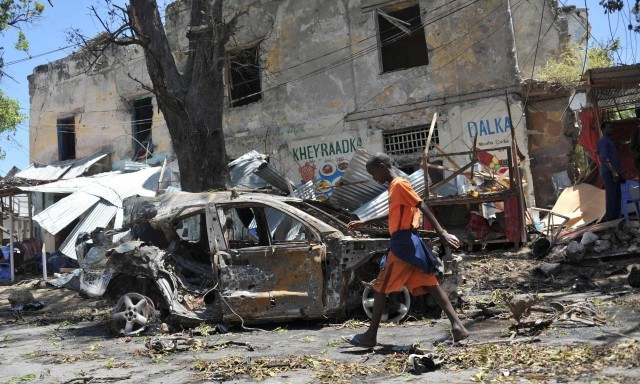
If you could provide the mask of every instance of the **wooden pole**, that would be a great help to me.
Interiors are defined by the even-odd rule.
[[[436,123],[438,115],[436,111],[433,115],[432,120],[428,134],[426,143],[423,154],[423,165],[422,163],[424,182],[425,187],[424,194],[424,198],[428,199],[430,194],[428,174],[428,153],[431,141],[432,136]]]
[[[47,281],[47,275],[48,275],[47,271],[46,254],[46,245],[43,241],[42,252],[42,264],[43,280]]]
[[[15,279],[15,272],[14,249],[14,245],[13,241],[14,233],[14,225],[13,202],[13,198],[11,195],[9,198],[9,242],[10,262],[10,266],[11,270],[10,274],[11,278],[11,282],[13,283]]]
[[[515,133],[515,129],[513,125],[513,121],[507,92],[505,92],[505,97],[508,114],[510,121],[511,145],[511,152],[509,160],[513,166],[513,177],[515,186],[517,191],[519,210],[518,214],[520,222],[520,242],[525,244],[526,240],[525,220],[524,193],[522,186],[522,181],[518,161],[518,151]],[[520,247],[518,243],[516,247]]]
[[[158,183],[156,194],[161,188],[161,187],[163,180],[164,175],[167,163],[167,159],[165,158],[163,162],[163,164],[159,178]]]
[[[32,238],[34,237],[33,228],[33,215],[32,202],[33,202],[32,198],[32,194],[31,192],[27,194],[28,198],[28,208],[29,228],[29,237]]]

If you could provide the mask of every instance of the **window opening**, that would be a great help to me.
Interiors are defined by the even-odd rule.
[[[307,240],[306,228],[300,221],[276,209],[269,207],[265,209],[265,213],[269,227],[272,243],[275,244],[289,242],[298,242]]]
[[[234,54],[229,55],[228,60],[228,87],[231,107],[236,107],[246,105],[261,100],[262,96],[261,91],[261,85],[259,61],[259,53],[258,46],[240,51]]]
[[[179,237],[183,240],[196,243],[201,239],[201,214],[195,214],[197,215],[190,216],[180,220],[174,224],[174,228]]]
[[[269,235],[263,210],[259,207],[226,207],[221,210],[224,217],[223,222],[223,231],[225,239],[230,249],[238,249],[259,246],[267,246],[270,244],[269,239]]]
[[[134,141],[133,139],[134,154],[135,152],[134,160],[140,157],[146,158],[148,153],[147,150],[152,153],[153,152],[152,135],[153,106],[151,97],[140,99],[133,102],[132,118],[133,132]]]
[[[386,153],[393,156],[413,154],[423,152],[426,145],[429,130],[429,126],[420,126],[412,128],[387,132],[383,134],[385,154]],[[439,144],[438,130],[436,125],[432,134],[430,149],[434,149],[433,144]]]
[[[58,119],[57,122],[58,150],[58,157],[60,161],[72,159],[76,159],[76,150],[75,117],[71,116],[66,118]]]
[[[378,11],[377,14],[382,72],[387,72],[420,66],[428,64],[429,60],[424,28],[422,24],[419,5],[416,3],[403,9],[388,12]]]

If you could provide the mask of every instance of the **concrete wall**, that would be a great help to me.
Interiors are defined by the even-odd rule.
[[[465,4],[443,0],[419,2],[430,64],[382,74],[378,50],[376,12],[367,6],[370,0],[239,0],[225,3],[228,17],[240,10],[247,11],[239,20],[239,27],[227,48],[231,51],[249,47],[260,41],[262,101],[231,109],[227,98],[224,125],[229,157],[235,158],[252,149],[271,154],[274,165],[295,181],[302,181],[301,169],[315,168],[316,179],[323,164],[349,161],[355,146],[360,145],[372,151],[383,150],[383,132],[429,124],[434,113],[439,112],[438,131],[442,145],[449,150],[468,150],[471,146],[468,135],[469,122],[489,121],[494,124],[505,116],[504,92],[508,91],[516,115],[523,116],[517,95],[528,67],[516,67],[536,43],[537,17],[544,0],[506,2],[494,0]],[[106,146],[113,151],[112,163],[132,157],[130,102],[146,94],[130,76],[149,84],[140,49],[133,47],[114,47],[98,68],[89,70],[78,54],[35,69],[30,79],[31,94],[30,147],[32,157],[43,162],[57,161],[56,119],[73,114],[77,116],[77,151],[80,158]],[[179,63],[185,56],[189,1],[180,0],[168,8],[167,31]],[[555,53],[568,28],[555,20],[553,3],[549,1],[543,24],[552,26],[539,49],[540,58]],[[158,152],[171,152],[169,136],[161,114],[154,108],[153,139]],[[526,119],[520,119],[516,127],[520,148],[527,153]],[[314,157],[300,155],[310,146]],[[489,143],[490,137],[478,141]]]
[[[576,168],[574,154],[578,133],[573,120],[573,113],[566,111],[569,95],[560,93],[559,97],[539,100],[533,100],[528,103],[528,124],[530,128],[529,139],[529,155],[531,159],[530,164],[533,182],[536,187],[535,196],[538,207],[545,208],[554,204],[557,198],[552,178],[553,174],[566,170],[570,180],[575,180],[575,172]]]

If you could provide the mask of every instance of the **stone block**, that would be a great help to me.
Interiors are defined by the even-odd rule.
[[[587,233],[584,233],[580,242],[582,244],[585,246],[589,246],[594,244],[596,241],[600,239],[599,236],[594,233],[590,232],[585,232]]]

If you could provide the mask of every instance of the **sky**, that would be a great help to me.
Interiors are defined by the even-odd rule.
[[[5,72],[15,80],[5,77],[0,80],[0,87],[4,93],[19,101],[23,113],[29,114],[29,97],[27,76],[31,74],[35,67],[64,57],[73,52],[73,48],[60,49],[71,45],[67,40],[67,32],[72,28],[80,30],[84,35],[93,36],[101,31],[99,22],[93,18],[88,6],[99,2],[83,0],[52,0],[53,8],[45,0],[39,0],[46,5],[43,17],[32,25],[23,28],[30,44],[29,54],[11,49],[16,40],[16,33],[10,30],[1,37],[1,45],[5,47],[4,54]],[[620,38],[621,48],[615,58],[617,63],[632,64],[640,61],[640,51],[638,47],[640,35],[627,30],[628,19],[617,13],[609,16],[605,15],[597,0],[586,0],[589,10],[589,21],[592,26],[592,38],[589,44],[599,43],[604,44],[612,40],[612,36]],[[31,163],[29,156],[29,140],[28,129],[29,125],[28,120],[19,125],[15,134],[0,136],[0,146],[6,153],[6,158],[0,161],[0,176],[4,176],[14,165],[23,170]],[[585,8],[585,0],[560,0],[561,5],[575,5],[581,8]],[[126,0],[115,0],[114,3],[125,4]],[[26,60],[9,65],[13,61],[26,59]]]

